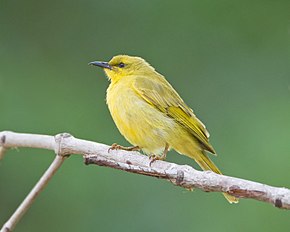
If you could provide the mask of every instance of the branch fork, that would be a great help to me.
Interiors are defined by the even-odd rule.
[[[278,208],[286,209],[290,210],[290,189],[279,187],[275,187],[243,179],[217,174],[210,171],[198,171],[190,166],[177,164],[159,160],[153,162],[146,156],[134,151],[113,150],[109,151],[110,146],[86,140],[78,139],[67,133],[62,133],[55,136],[32,134],[17,133],[3,130],[0,134],[0,161],[4,154],[9,148],[22,147],[46,149],[54,151],[56,156],[50,166],[37,183],[9,220],[5,223],[0,232],[5,232],[12,231],[18,222],[32,204],[37,196],[45,187],[49,181],[69,155],[78,154],[83,156],[85,165],[95,165],[109,167],[129,172],[168,180],[173,184],[184,188],[190,190],[197,188],[207,192],[225,192],[239,198],[248,198],[269,203]]]

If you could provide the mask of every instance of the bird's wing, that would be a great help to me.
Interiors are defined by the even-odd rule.
[[[201,146],[212,153],[215,154],[214,148],[210,145],[208,140],[209,134],[206,129],[204,125],[194,114],[192,110],[186,105],[178,94],[166,80],[162,77],[158,77],[158,79],[150,79],[147,77],[140,77],[140,76],[134,80],[133,87],[137,94],[142,98],[149,104],[156,108],[163,113],[174,119],[178,123],[181,125],[200,142]]]

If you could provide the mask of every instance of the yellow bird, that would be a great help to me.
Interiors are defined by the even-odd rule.
[[[133,146],[128,148],[115,144],[112,145],[112,149],[141,150],[150,155],[151,160],[161,159],[164,160],[168,151],[172,148],[179,153],[187,156],[195,160],[203,170],[211,170],[216,173],[221,174],[220,170],[214,164],[207,155],[206,151],[215,154],[215,151],[209,142],[209,134],[204,125],[195,115],[192,110],[184,102],[179,95],[163,76],[156,71],[153,67],[142,58],[124,55],[119,55],[112,58],[109,62],[95,61],[89,64],[103,68],[111,83],[108,88],[106,100],[113,119],[120,132]],[[237,203],[238,199],[224,192],[225,198],[231,203]]]

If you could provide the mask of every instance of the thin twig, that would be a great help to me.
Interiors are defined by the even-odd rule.
[[[66,157],[57,154],[55,158],[49,167],[43,175],[38,182],[27,196],[14,213],[7,222],[6,222],[1,230],[1,232],[8,232],[12,231],[18,222],[23,216],[33,203],[36,198],[44,188],[45,188],[49,181],[55,173],[60,167],[64,161]]]
[[[9,132],[0,132],[0,140],[5,135],[5,143],[1,143],[4,148],[17,147],[26,147],[43,148],[57,151],[61,150],[62,154],[80,154],[84,156],[86,164],[94,164],[102,166],[110,167],[134,173],[166,179],[176,185],[187,189],[196,188],[209,192],[226,192],[240,198],[249,198],[270,203],[279,208],[290,209],[290,190],[286,188],[273,187],[268,185],[246,180],[223,175],[219,175],[209,171],[198,171],[187,165],[178,165],[173,163],[162,161],[154,161],[151,166],[148,157],[136,152],[129,152],[121,150],[113,151],[108,152],[109,146],[94,142],[78,139],[68,134],[57,135],[56,138],[61,137],[63,142],[59,143],[55,141],[53,136],[41,135],[24,134]]]
[[[100,155],[88,155],[84,157],[86,164],[95,164],[101,166],[111,167],[117,169],[133,173],[149,176],[160,178],[168,180],[173,184],[190,190],[194,188],[197,188],[206,192],[226,192],[239,198],[249,198],[270,203],[279,208],[290,209],[290,190],[286,188],[280,188],[242,179],[223,175],[219,175],[211,171],[198,171],[187,165],[179,165],[162,161],[158,161],[158,164],[150,166],[148,165],[142,165],[138,162],[131,162],[131,160],[128,156],[126,162],[117,155],[113,159],[109,159]]]
[[[65,159],[67,156],[61,154],[60,146],[54,150],[58,152],[55,158],[49,167],[40,179],[27,196],[9,219],[3,226],[0,232],[9,232],[13,231],[13,230],[19,221],[27,211],[33,203],[42,190],[45,188],[49,181],[60,167],[63,163]],[[0,149],[2,148],[3,150],[7,149],[4,146],[6,140],[6,136],[2,135],[0,138],[2,142]],[[56,137],[56,142],[61,145],[62,136],[58,136],[60,137]],[[26,140],[27,141],[23,140],[24,141],[19,141],[19,144],[23,144],[21,145],[24,146],[30,141]],[[48,143],[48,140],[44,143],[43,144],[42,148],[47,148]],[[45,138],[49,139],[52,137],[50,136]],[[36,141],[35,146],[38,146],[37,143]],[[38,144],[40,141],[42,140],[38,140]]]

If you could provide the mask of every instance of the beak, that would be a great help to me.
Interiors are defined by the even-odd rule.
[[[89,65],[99,66],[99,67],[108,69],[112,70],[112,66],[111,65],[110,66],[108,62],[98,61],[92,61],[94,62],[90,62]]]

